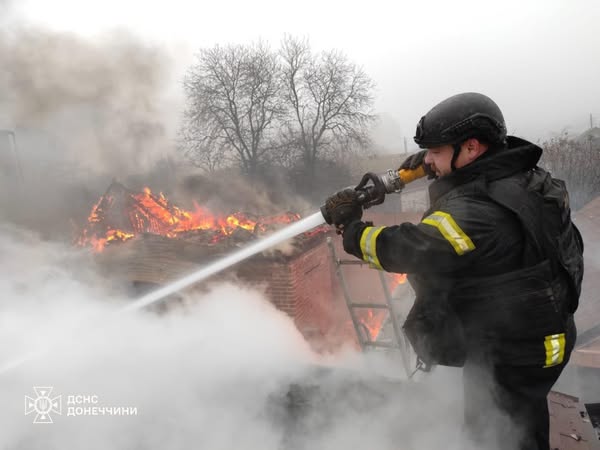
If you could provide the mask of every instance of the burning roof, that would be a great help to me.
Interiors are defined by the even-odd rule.
[[[98,252],[103,250],[107,245],[117,242],[123,242],[142,234],[148,233],[169,238],[183,238],[201,243],[208,246],[230,239],[246,241],[278,227],[300,219],[300,214],[289,212],[272,216],[260,216],[240,212],[224,215],[214,214],[196,203],[193,211],[185,210],[171,203],[162,193],[154,194],[148,186],[141,192],[134,192],[118,182],[113,182],[92,209],[86,226],[76,239],[78,245],[91,247]],[[311,236],[328,230],[325,226],[307,233]]]

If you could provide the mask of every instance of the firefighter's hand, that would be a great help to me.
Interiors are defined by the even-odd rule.
[[[400,165],[399,170],[416,170],[419,166],[423,166],[428,179],[432,179],[436,177],[435,172],[433,172],[430,165],[425,163],[425,157],[428,150],[422,150],[405,159],[405,161]]]
[[[337,234],[341,234],[346,226],[353,221],[359,220],[362,218],[363,210],[358,198],[359,194],[357,191],[351,188],[346,188],[336,193],[328,198],[325,203],[325,209],[330,218],[331,223],[335,225]]]

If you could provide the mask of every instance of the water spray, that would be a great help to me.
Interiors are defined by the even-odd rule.
[[[262,239],[255,242],[200,269],[184,277],[147,294],[120,310],[123,312],[140,309],[154,303],[203,280],[259,253],[288,240],[315,227],[323,224],[325,220],[322,213],[318,212],[291,224]]]
[[[261,252],[273,247],[326,222],[331,225],[331,220],[325,206],[321,206],[320,211],[277,231],[271,235],[220,259],[188,275],[165,286],[149,293],[120,310],[124,312],[140,309],[152,304],[203,280]],[[390,170],[382,175],[375,175],[367,172],[356,189],[360,192],[359,201],[365,208],[382,203],[386,194],[400,192],[406,184],[426,175],[422,166],[414,170]]]
[[[171,295],[191,286],[231,267],[238,263],[273,247],[324,223],[332,224],[331,218],[326,208],[322,206],[320,211],[287,226],[235,252],[209,264],[181,278],[147,294],[117,311],[118,314],[138,310],[162,300]],[[367,173],[355,189],[359,192],[359,201],[364,208],[382,203],[386,194],[400,192],[407,183],[425,176],[424,168],[420,167],[415,170],[390,170],[381,175]],[[0,366],[0,374],[20,365],[40,354],[40,352],[33,352]]]
[[[331,219],[324,205],[320,211],[287,226],[266,237],[212,263],[182,278],[149,293],[120,310],[124,312],[140,309],[150,305],[203,280],[261,252],[273,247],[326,222],[331,225]],[[356,189],[360,192],[359,200],[365,208],[382,203],[386,194],[400,192],[406,184],[426,175],[422,166],[415,170],[390,170],[382,175],[375,175],[367,172]]]

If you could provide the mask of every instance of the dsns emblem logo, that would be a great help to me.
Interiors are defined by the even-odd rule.
[[[36,398],[25,396],[25,416],[34,413],[36,414],[34,418],[33,423],[37,424],[42,423],[54,423],[51,417],[51,413],[61,415],[61,396],[59,395],[53,398],[51,396],[53,388],[51,387],[33,387]]]

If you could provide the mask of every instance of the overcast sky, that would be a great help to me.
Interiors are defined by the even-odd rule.
[[[262,38],[276,47],[284,33],[308,37],[315,49],[341,49],[354,61],[363,66],[376,83],[376,110],[397,122],[397,135],[413,137],[415,123],[425,112],[439,101],[453,94],[466,91],[478,91],[493,97],[504,111],[509,132],[535,140],[567,127],[574,132],[583,131],[589,124],[589,115],[593,113],[595,125],[600,124],[600,2],[596,0],[507,0],[492,2],[464,0],[446,1],[397,1],[307,0],[294,3],[276,0],[184,1],[105,0],[96,2],[71,0],[20,0],[13,3],[12,13],[31,23],[55,30],[66,31],[98,38],[116,27],[128,29],[149,43],[162,45],[173,54],[174,81],[180,78],[197,48],[228,43],[246,43]],[[180,89],[175,83],[168,90]]]

